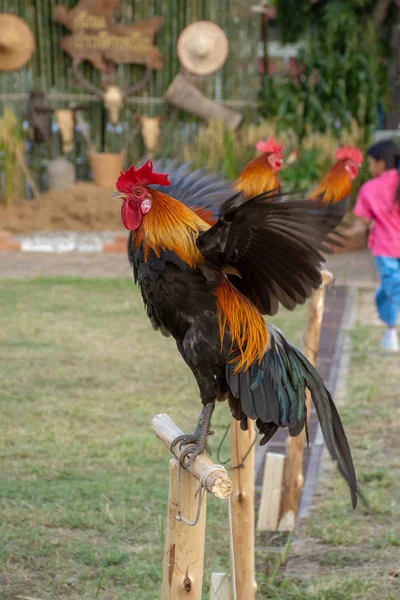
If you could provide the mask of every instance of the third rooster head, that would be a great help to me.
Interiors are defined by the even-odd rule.
[[[265,141],[263,140],[259,140],[256,145],[256,149],[261,152],[267,154],[267,159],[270,165],[277,171],[280,169],[283,161],[283,153],[282,155],[283,147],[281,143],[272,137],[267,137]]]
[[[121,172],[116,184],[117,192],[112,196],[123,200],[121,208],[121,218],[124,225],[128,230],[136,230],[140,226],[143,216],[151,210],[153,199],[153,189],[147,186],[154,184],[165,186],[171,185],[167,174],[153,173],[153,164],[150,159],[139,168],[137,170],[134,165],[128,168],[125,172]]]
[[[353,146],[342,146],[336,151],[335,155],[336,161],[343,161],[345,169],[347,172],[351,180],[355,179],[362,164],[363,160],[363,156],[361,152],[357,147]]]

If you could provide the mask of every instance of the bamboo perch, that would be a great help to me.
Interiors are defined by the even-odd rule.
[[[177,437],[183,434],[182,430],[176,425],[168,415],[164,414],[159,414],[152,419],[151,426],[156,436],[169,448],[173,440]],[[232,483],[225,471],[219,470],[211,473],[207,478],[205,484],[207,490],[217,498],[226,498],[232,494]],[[212,460],[205,454],[200,454],[194,461],[189,470],[196,479],[200,480],[201,476],[208,468],[214,464]],[[173,450],[174,456],[179,459],[181,452],[178,443]]]
[[[241,431],[239,421],[232,419],[231,424],[231,459],[232,469],[231,474],[233,486],[232,507],[233,542],[234,546],[237,598],[241,600],[254,600],[257,589],[255,578],[255,542],[254,519],[255,512],[254,507],[254,467],[255,453],[254,446],[248,455],[242,467],[234,467],[240,465],[254,440],[255,435],[254,422],[248,418],[248,431]]]
[[[201,510],[198,522],[195,526],[190,526],[183,522],[176,519],[179,513],[178,501],[186,519],[193,521],[196,517],[198,501],[196,497],[199,486],[197,479],[190,473],[180,468],[178,462],[175,458],[171,458],[170,463],[169,498],[163,561],[163,572],[161,600],[178,600],[182,599],[201,600],[204,558],[206,511],[207,494],[203,492]],[[177,482],[180,476],[180,484]]]
[[[286,458],[284,474],[284,488],[282,496],[282,501],[279,524],[279,530],[288,531],[294,530],[296,517],[300,498],[300,493],[304,483],[303,466],[303,460],[305,440],[305,427],[297,437],[288,437],[286,449]],[[322,270],[322,283],[318,290],[314,291],[310,299],[309,305],[308,322],[306,328],[304,346],[304,354],[309,361],[314,365],[316,364],[325,300],[325,289],[333,280],[333,275],[328,271]],[[307,392],[306,400],[307,414],[310,415],[311,398],[309,393]]]

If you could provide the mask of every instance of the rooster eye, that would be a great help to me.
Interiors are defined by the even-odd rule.
[[[142,193],[143,192],[139,189],[138,188],[135,192],[136,197],[137,196],[140,196]]]

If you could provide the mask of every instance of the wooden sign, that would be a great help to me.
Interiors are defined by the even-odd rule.
[[[73,33],[61,39],[61,48],[73,58],[77,58],[81,61],[86,60],[92,63],[94,67],[102,71],[107,71],[107,62],[120,63],[148,64],[154,69],[159,69],[163,67],[162,57],[154,42],[155,35],[163,24],[163,17],[155,16],[131,25],[120,25],[113,22],[113,15],[119,8],[121,0],[80,0],[73,9],[68,9],[64,6],[59,5],[55,7],[54,14],[55,21],[63,25]]]

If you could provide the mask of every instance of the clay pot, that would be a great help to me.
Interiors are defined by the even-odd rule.
[[[115,188],[115,184],[120,173],[123,169],[125,157],[125,153],[98,153],[88,152],[88,156],[90,164],[94,182],[97,186],[105,188]]]

